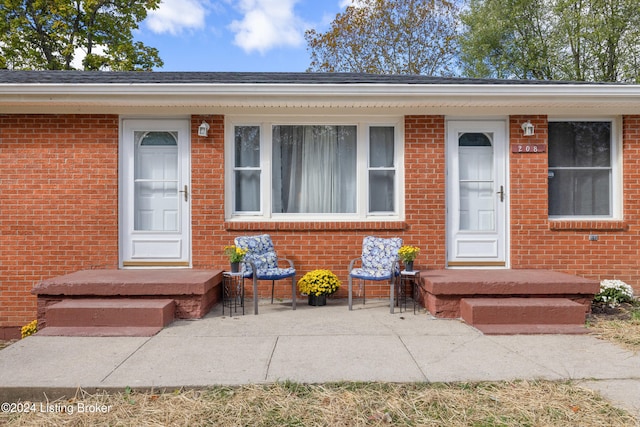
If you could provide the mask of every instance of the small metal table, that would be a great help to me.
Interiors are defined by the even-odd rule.
[[[236,313],[239,305],[242,307],[242,313],[244,316],[244,277],[242,272],[235,273],[229,272],[223,272],[222,305],[223,303],[222,313],[224,316],[225,307],[229,308],[229,314],[232,318],[234,310]]]
[[[417,288],[420,283],[420,271],[415,270],[411,271],[402,270],[400,273],[400,279],[398,282],[397,296],[396,301],[396,305],[400,307],[400,311],[402,312],[402,303],[406,311],[406,304],[407,294],[406,290],[407,286],[411,286],[411,296],[413,300],[413,305],[414,315],[416,312],[416,308]]]

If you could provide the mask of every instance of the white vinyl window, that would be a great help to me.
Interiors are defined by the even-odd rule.
[[[565,121],[549,121],[549,138],[548,151],[549,169],[548,178],[549,216],[553,218],[612,218],[618,216],[618,194],[620,190],[618,182],[617,137],[615,120],[563,120]]]
[[[230,120],[227,125],[228,132],[226,161],[233,173],[228,177],[227,216],[249,218],[342,220],[347,219],[360,220],[370,216],[399,218],[399,177],[400,127],[397,121],[378,125],[359,120],[344,122],[338,120],[324,123],[264,121],[257,125],[255,121]]]

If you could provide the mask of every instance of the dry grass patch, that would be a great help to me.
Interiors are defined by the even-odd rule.
[[[17,414],[0,413],[0,422],[12,426],[59,426],[135,425],[142,426],[201,426],[210,425],[233,426],[343,426],[386,425],[421,426],[560,426],[575,425],[622,426],[635,425],[636,421],[628,413],[612,406],[595,393],[566,382],[537,382],[519,381],[493,383],[429,384],[343,383],[316,385],[289,383],[235,387],[217,387],[200,390],[188,390],[171,393],[138,393],[127,391],[119,393],[89,395],[82,393],[74,399],[49,403],[68,408],[65,412],[40,412],[37,402],[35,412]],[[106,413],[77,413],[80,405],[94,405],[110,408]]]
[[[618,344],[627,349],[636,352],[640,351],[640,305],[636,304],[623,304],[614,308],[598,306],[592,306],[592,313],[589,317],[587,324],[592,333],[598,337]]]

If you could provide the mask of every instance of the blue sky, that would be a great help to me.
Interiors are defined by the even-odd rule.
[[[137,40],[157,49],[165,64],[161,71],[304,71],[308,68],[310,61],[304,38],[305,30],[313,28],[321,32],[326,31],[336,15],[344,10],[351,0],[162,0],[160,8],[151,12],[135,34]]]

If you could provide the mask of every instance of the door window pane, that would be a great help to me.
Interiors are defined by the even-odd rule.
[[[494,231],[496,227],[496,201],[494,179],[494,167],[493,162],[494,156],[492,142],[493,135],[484,133],[463,133],[458,136],[459,154],[459,204],[460,208],[459,215],[459,231]]]
[[[139,231],[178,231],[179,218],[178,177],[178,161],[177,132],[150,132],[134,131],[135,142],[134,181],[134,230]]]

